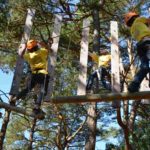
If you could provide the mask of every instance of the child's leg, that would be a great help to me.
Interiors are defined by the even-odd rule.
[[[91,90],[93,83],[94,79],[97,75],[97,72],[95,70],[89,77],[88,82],[86,88],[86,90]]]
[[[128,87],[128,91],[131,92],[138,92],[138,91],[140,87],[140,85],[143,80],[146,76],[149,71],[149,61],[146,56],[144,56],[140,58],[141,60],[141,64],[140,69],[135,75],[133,80]]]
[[[107,90],[111,90],[111,83],[108,81],[107,80],[108,74],[110,73],[108,73],[106,68],[102,68],[101,71],[101,81],[103,85],[103,87],[107,89]]]
[[[38,74],[37,79],[37,83],[38,83],[40,87],[40,91],[39,92],[38,97],[35,103],[37,108],[38,106],[40,108],[42,101],[44,97],[47,93],[48,85],[50,76],[49,78],[49,75],[42,74]]]

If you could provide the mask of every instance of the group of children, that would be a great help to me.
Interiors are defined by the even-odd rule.
[[[43,117],[42,120],[44,117],[44,113],[40,108],[43,96],[46,94],[49,80],[49,76],[47,70],[47,65],[48,49],[42,46],[35,40],[29,40],[26,44],[22,44],[20,48],[21,49],[19,55],[25,59],[29,64],[32,72],[30,81],[26,88],[20,92],[19,93],[16,97],[16,99],[20,99],[26,96],[26,94],[34,88],[36,84],[39,84],[41,89],[37,99],[35,102],[35,105],[33,109],[34,114],[43,113]],[[136,50],[137,48],[137,53],[141,61],[141,66],[139,70],[135,75],[133,81],[129,84],[128,89],[129,92],[136,92],[139,90],[141,82],[143,81],[144,77],[146,77],[147,73],[150,72],[150,28],[149,30],[150,19],[148,19],[144,17],[140,17],[137,13],[133,12],[128,12],[130,13],[125,14],[125,24],[130,28],[131,36],[137,41]],[[109,88],[106,83],[105,76],[107,68],[110,67],[111,56],[107,50],[104,50],[100,52],[100,56],[95,53],[89,53],[89,55],[95,63],[97,63],[99,69],[98,69],[103,86],[109,90],[111,90],[111,89],[110,85]],[[96,76],[96,72],[93,72],[89,77],[87,84],[87,90],[89,90],[92,88],[93,80]],[[52,42],[49,43],[52,44]]]

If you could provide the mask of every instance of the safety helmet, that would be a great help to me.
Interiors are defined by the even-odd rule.
[[[124,19],[127,26],[132,17],[136,16],[140,16],[135,12],[127,12],[129,13],[125,14]]]
[[[33,40],[29,40],[27,43],[27,49],[30,50],[35,47],[37,46],[37,41],[32,39]]]

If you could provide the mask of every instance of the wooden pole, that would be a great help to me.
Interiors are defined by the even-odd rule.
[[[78,84],[77,95],[85,95],[86,91],[86,85],[87,73],[87,69],[88,53],[88,45],[89,33],[90,27],[89,29],[90,22],[88,18],[86,19],[84,19],[83,22],[82,38],[81,43],[80,59],[80,64],[79,77]]]
[[[116,93],[94,94],[82,95],[76,96],[58,97],[54,97],[48,102],[56,103],[54,104],[70,103],[76,103],[93,102],[109,102],[114,101],[114,100],[118,102],[126,100],[140,100],[144,98],[150,98],[150,91],[142,91],[144,92],[129,93],[123,92],[125,93]]]
[[[54,88],[54,83],[55,73],[55,69],[57,57],[58,48],[59,44],[60,34],[61,30],[62,20],[63,19],[61,15],[55,15],[55,19],[53,33],[52,32],[53,43],[51,47],[51,52],[49,57],[48,66],[48,70],[50,77],[48,87],[47,94],[44,99],[46,102],[48,98],[49,100],[51,96]]]
[[[17,58],[16,66],[13,79],[10,91],[10,95],[17,95],[18,93],[19,88],[21,80],[21,79],[23,72],[23,66],[24,62],[23,57],[22,59],[19,55]],[[33,22],[33,18],[35,14],[35,10],[33,9],[28,9],[27,16],[25,23],[24,32],[21,40],[21,44],[22,44],[26,43],[29,39],[32,26]],[[19,48],[18,51],[19,53]]]
[[[120,76],[119,63],[120,65],[119,61],[120,63],[119,58],[119,54],[118,39],[118,25],[116,21],[111,21],[110,24],[111,40],[111,86],[112,92],[120,92]],[[112,106],[116,108],[116,107],[120,107],[120,102],[115,100],[112,102]]]
[[[4,109],[13,111],[21,114],[33,117],[35,117],[33,114],[20,107],[18,107],[8,104],[4,102],[0,102],[0,108],[4,108]]]
[[[65,96],[61,97],[61,96],[51,98],[49,101],[43,103],[45,104],[52,103],[57,104],[72,103],[76,103],[78,104],[86,102],[110,102],[115,100],[121,102],[119,101],[130,100],[140,100],[144,98],[146,99],[150,98],[150,91],[142,91],[144,92],[128,93],[119,93],[97,94],[80,95],[78,96]],[[0,108],[2,108],[16,112],[18,112],[18,113],[32,117],[35,117],[31,112],[27,111],[24,109],[20,107],[13,106],[4,102],[0,102]]]

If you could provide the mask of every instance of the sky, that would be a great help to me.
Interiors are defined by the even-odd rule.
[[[8,97],[9,95],[8,94],[10,90],[11,85],[13,77],[13,73],[11,72],[7,73],[7,74],[2,72],[0,69],[0,95],[2,98],[3,99],[7,102],[8,102],[8,98],[7,100],[6,95],[5,97],[1,91],[3,91],[5,94],[6,92]]]

